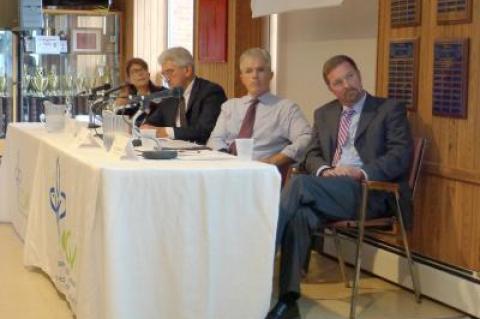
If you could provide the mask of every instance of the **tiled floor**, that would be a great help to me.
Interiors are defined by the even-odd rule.
[[[452,309],[424,298],[420,304],[416,303],[413,293],[375,277],[362,274],[357,305],[357,317],[361,319],[378,319],[382,318],[395,319],[465,319],[469,317]],[[303,297],[300,301],[300,311],[303,319],[340,319],[349,317],[351,288],[346,288],[341,278],[337,262],[313,253],[309,273],[302,286]],[[348,269],[350,279],[354,269]]]
[[[64,298],[58,294],[48,277],[39,272],[26,269],[22,263],[22,244],[11,226],[6,224],[0,224],[0,318],[4,319],[72,319],[73,316]],[[460,313],[426,299],[420,304],[416,304],[412,294],[377,278],[364,277],[361,282],[361,286],[358,313],[360,318],[371,319],[387,318],[392,319],[453,319],[468,318]],[[303,286],[304,296],[301,300],[300,306],[303,319],[334,319],[347,318],[349,309],[349,296],[350,290],[345,288],[341,282],[336,263],[328,259],[313,255],[310,273]],[[227,318],[211,318],[215,319],[229,319]]]

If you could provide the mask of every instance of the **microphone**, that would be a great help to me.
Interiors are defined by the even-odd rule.
[[[91,89],[91,93],[92,95],[96,95],[98,92],[108,90],[112,87],[111,86],[109,83],[107,83],[102,85]]]
[[[183,96],[184,90],[182,87],[174,87],[173,89],[156,92],[146,97],[145,100],[148,100],[155,103],[159,103],[162,99],[168,97],[179,98]]]
[[[143,101],[144,105],[148,106],[149,102],[158,103],[165,98],[179,98],[184,95],[183,94],[184,91],[182,87],[173,87],[175,88],[159,91],[143,97],[141,96],[129,96],[130,103],[131,102],[138,102]]]
[[[128,86],[128,85],[129,84],[125,83],[113,88],[110,88],[110,86],[102,92],[100,92],[101,97],[102,96],[108,96],[112,93],[120,90]]]
[[[80,95],[86,94],[92,97],[97,95],[97,92],[107,90],[111,88],[111,85],[108,83],[107,83],[100,86],[95,87],[88,90],[83,91],[77,94]]]
[[[139,107],[137,111],[134,115],[132,119],[132,132],[134,139],[138,139],[141,136],[139,127],[136,124],[137,119],[144,113],[148,112],[149,107],[151,102],[157,103],[161,102],[164,98],[179,98],[183,96],[184,91],[182,87],[175,87],[171,89],[159,91],[144,97],[142,96],[129,96],[130,103],[139,103]]]

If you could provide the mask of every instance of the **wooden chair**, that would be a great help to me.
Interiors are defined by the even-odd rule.
[[[411,276],[416,300],[417,302],[421,302],[421,294],[419,282],[409,247],[404,221],[399,201],[400,195],[400,188],[399,184],[390,182],[368,181],[363,181],[361,184],[362,189],[361,198],[361,203],[357,220],[345,220],[327,224],[325,228],[329,230],[333,236],[339,262],[342,277],[345,282],[347,287],[351,287],[347,278],[342,251],[341,243],[337,231],[348,232],[356,237],[356,253],[354,265],[355,269],[352,288],[350,315],[351,319],[356,318],[356,306],[358,291],[358,285],[361,267],[361,249],[365,234],[365,229],[378,229],[378,227],[389,227],[398,224],[399,231],[392,233],[394,235],[402,239],[405,255],[406,255]],[[367,200],[369,191],[381,191],[393,194],[395,199],[395,216],[383,218],[371,219],[366,220]],[[419,177],[425,151],[426,143],[426,138],[414,138],[414,150],[410,167],[409,179],[409,183],[412,193],[412,202],[414,197],[418,179]],[[304,271],[308,272],[308,264],[311,257],[308,257],[304,267]],[[314,233],[314,236],[325,236],[325,231]]]

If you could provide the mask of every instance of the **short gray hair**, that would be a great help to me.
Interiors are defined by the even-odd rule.
[[[167,49],[160,54],[158,58],[158,63],[163,64],[168,61],[175,63],[178,67],[186,67],[190,66],[194,67],[194,60],[192,54],[186,49],[182,47],[174,47]]]
[[[248,49],[241,54],[239,61],[239,65],[240,69],[245,59],[250,58],[258,58],[262,59],[265,63],[266,69],[267,67],[270,72],[271,70],[271,58],[270,53],[266,50],[261,48],[255,47],[257,48],[252,48]]]

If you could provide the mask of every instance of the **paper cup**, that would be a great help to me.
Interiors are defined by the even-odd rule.
[[[238,159],[247,161],[252,160],[253,154],[254,139],[250,138],[238,138],[240,139],[235,139],[235,143],[237,154]]]

